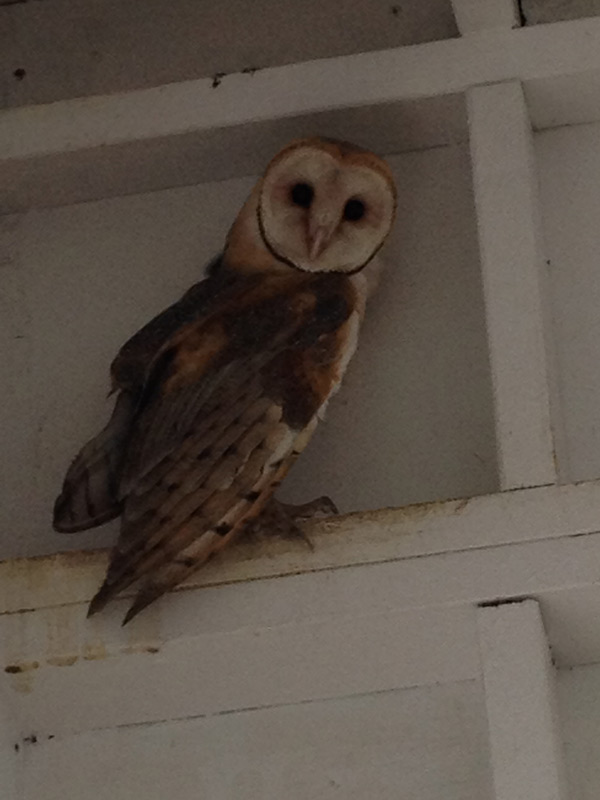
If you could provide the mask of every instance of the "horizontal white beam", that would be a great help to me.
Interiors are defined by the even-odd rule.
[[[549,378],[546,363],[541,282],[543,274],[538,201],[531,126],[520,82],[510,82],[471,89],[467,94],[475,198],[495,410],[496,432],[501,488],[506,489],[557,482],[551,421]]]
[[[36,669],[45,665],[67,667],[79,660],[92,661],[123,653],[152,653],[165,642],[192,635],[238,630],[243,627],[273,627],[322,620],[326,614],[339,617],[386,612],[390,609],[406,609],[479,603],[535,595],[553,607],[555,598],[567,593],[571,599],[561,610],[570,610],[563,625],[560,604],[558,610],[560,619],[552,628],[556,643],[568,643],[556,649],[561,664],[600,662],[600,638],[594,625],[600,598],[597,582],[597,565],[600,558],[600,534],[563,538],[355,566],[351,569],[323,570],[256,580],[199,587],[188,584],[163,599],[125,628],[119,627],[129,599],[114,601],[103,614],[86,621],[86,600],[57,607],[35,607],[35,591],[31,597],[30,611],[0,615],[0,654],[4,668],[19,664],[22,668],[8,672],[12,679],[27,681]],[[574,619],[578,630],[592,630],[589,640],[574,648],[572,637]],[[88,579],[87,595],[93,594],[102,576],[99,569],[97,577]],[[58,572],[54,580],[70,581],[67,569]],[[73,583],[81,578],[73,569]],[[40,576],[31,571],[31,583]],[[589,616],[582,628],[582,617]]]
[[[522,602],[478,609],[478,626],[489,731],[495,800],[566,800],[561,740],[556,703],[554,669],[538,603],[531,599]]]
[[[369,512],[361,512],[307,524],[306,529],[316,545],[313,553],[303,544],[278,539],[255,542],[243,540],[227,549],[187,581],[187,587],[200,587],[358,565],[410,559],[425,555],[483,549],[506,544],[579,536],[600,531],[600,480],[574,485],[540,487],[466,499]],[[108,555],[103,551],[69,553],[0,562],[0,615],[26,609],[89,602],[103,576]]]
[[[154,647],[115,654],[106,650],[49,664],[40,661],[38,667],[13,660],[12,669],[22,666],[21,673],[0,674],[0,679],[18,699],[21,725],[40,737],[64,735],[80,731],[168,719],[178,719],[244,709],[276,706],[476,678],[478,669],[475,610],[469,607],[372,613],[368,601],[363,612],[345,615],[326,613],[289,624],[244,624],[244,607],[255,598],[251,587],[236,587],[242,616],[235,630],[225,630],[210,620],[211,612],[207,605],[195,617],[210,624],[195,625],[187,612],[179,615],[185,619],[187,633],[173,637],[166,623],[162,640],[154,640]],[[90,620],[81,627],[80,645],[99,639],[101,627]],[[132,643],[138,638],[134,627],[119,634],[118,620],[112,617],[112,634]],[[55,617],[55,627],[49,616],[41,623],[56,631],[66,617]],[[4,625],[1,651],[13,645]],[[157,618],[151,614],[142,625],[153,625],[158,636]]]
[[[2,162],[157,138],[320,111],[462,92],[473,86],[513,79],[528,81],[600,71],[600,17],[514,31],[493,30],[465,39],[455,39],[261,70],[251,75],[238,73],[224,77],[216,88],[208,78],[125,93],[57,102],[47,105],[0,111],[0,151]]]
[[[456,21],[461,34],[465,35],[479,31],[497,28],[516,28],[520,26],[520,15],[517,0],[451,0]]]
[[[127,628],[119,627],[127,602],[117,602],[96,618],[86,621],[84,604],[0,616],[0,678],[18,704],[22,729],[48,735],[135,722],[199,715],[259,706],[302,702],[313,699],[470,679],[479,674],[475,604],[524,596],[539,598],[553,625],[553,644],[565,665],[573,664],[574,632],[594,630],[598,606],[597,567],[600,557],[600,534],[532,542],[294,576],[176,592],[164,598]],[[600,660],[600,636],[586,645],[586,658]]]
[[[98,96],[0,111],[0,214],[40,206],[51,206],[254,173],[285,140],[308,132],[351,137],[383,153],[436,145],[455,138],[461,114],[444,105],[473,86],[516,79],[523,80],[535,127],[598,120],[600,104],[600,18],[514,30],[500,28],[477,32],[466,37],[261,70],[253,74],[227,74],[216,87],[209,78],[107,96]],[[366,107],[371,109],[354,121],[351,111]]]

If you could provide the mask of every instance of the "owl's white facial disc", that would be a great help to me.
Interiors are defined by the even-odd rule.
[[[301,270],[312,272],[355,272],[367,264],[382,245],[390,230],[395,213],[395,193],[389,169],[381,160],[369,153],[340,147],[335,143],[317,141],[294,145],[280,153],[267,168],[260,190],[258,212],[261,234],[267,247],[276,257]]]

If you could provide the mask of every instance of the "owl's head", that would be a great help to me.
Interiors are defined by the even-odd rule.
[[[265,246],[277,260],[307,272],[357,272],[369,262],[383,244],[392,226],[396,204],[396,192],[391,171],[383,160],[371,153],[348,143],[318,138],[311,138],[292,142],[275,156],[268,166],[258,187],[256,211],[260,235]]]

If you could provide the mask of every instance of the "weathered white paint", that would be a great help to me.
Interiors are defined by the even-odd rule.
[[[496,29],[461,38],[409,47],[322,60],[261,71],[253,75],[237,73],[226,78],[215,91],[209,78],[131,92],[0,111],[0,181],[3,187],[2,208],[5,212],[35,205],[61,204],[112,194],[149,190],[182,183],[240,174],[239,167],[248,161],[240,156],[264,124],[270,136],[290,117],[453,94],[481,84],[518,79],[524,81],[534,125],[567,123],[584,114],[597,120],[600,95],[600,19],[584,19],[553,26],[537,26],[520,30]],[[224,165],[218,153],[227,152],[229,164]],[[428,124],[435,125],[435,113]],[[233,129],[222,135],[221,128]]]
[[[478,609],[478,626],[490,743],[493,778],[496,800],[566,800],[561,740],[555,694],[555,673],[538,603],[532,599]]]
[[[552,647],[568,662],[581,635],[594,628],[600,596],[597,585],[600,533],[411,558],[382,564],[183,591],[170,595],[125,630],[117,626],[125,605],[119,602],[104,614],[87,622],[83,603],[0,616],[1,663],[1,683],[15,705],[22,738],[35,735],[39,745],[26,745],[23,775],[35,787],[38,767],[45,776],[53,761],[79,751],[91,770],[111,752],[115,726],[172,721],[162,728],[167,742],[184,734],[187,724],[202,726],[203,736],[191,734],[190,742],[204,741],[216,716],[227,710],[233,729],[243,730],[243,719],[230,713],[256,707],[278,714],[281,707],[327,700],[332,710],[362,694],[369,705],[375,693],[401,690],[402,696],[421,685],[418,707],[424,711],[434,694],[431,684],[442,684],[452,695],[457,682],[477,679],[480,667],[476,616],[496,613],[496,609],[475,610],[476,603],[525,595],[539,597],[550,626]],[[540,680],[540,652],[525,615],[498,629],[494,618],[481,634],[490,646],[483,656],[489,720],[496,731],[495,713],[518,731],[537,724],[535,712],[544,717],[541,707],[530,703],[540,685],[530,691],[526,678]],[[43,558],[18,564],[21,584],[29,586],[33,604],[52,572],[45,572]],[[397,751],[417,760],[424,774],[447,775],[444,756],[431,754],[426,771],[410,739],[396,742]],[[133,751],[122,778],[125,788],[143,760],[134,742],[143,739],[143,728],[129,728]],[[521,690],[530,702],[510,702],[490,684],[490,674]],[[103,728],[96,752],[79,734]],[[60,771],[52,784],[66,790],[77,777]],[[240,745],[251,759],[252,743],[243,737]],[[53,579],[68,584],[68,572],[58,572]],[[417,782],[419,767],[412,762],[407,768]],[[599,660],[600,649],[590,653],[588,640],[586,658]],[[424,717],[415,709],[412,724],[420,725]],[[453,744],[440,744],[450,761]],[[94,590],[93,575],[87,574],[88,595]],[[460,735],[476,736],[469,722]],[[433,780],[432,799],[443,785]],[[206,717],[206,722],[186,723],[191,717]],[[540,740],[535,736],[529,743],[529,754]],[[83,582],[74,563],[70,574]],[[447,726],[440,735],[453,736]],[[184,770],[181,781],[192,780]]]
[[[174,796],[179,800],[250,800],[256,798],[337,800],[395,800],[399,797],[426,800],[492,800],[485,731],[485,715],[480,686],[475,680],[453,684],[215,716],[183,722],[169,722],[90,733],[82,736],[44,741],[28,748],[22,800],[81,800],[90,796],[97,800],[128,800],[139,797],[156,800]]]
[[[50,660],[16,659],[19,631],[3,618],[4,635],[2,664],[22,671],[2,675],[18,705],[21,728],[35,730],[38,735],[64,735],[100,728],[258,708],[475,678],[479,674],[473,607],[414,610],[356,610],[344,616],[336,602],[333,612],[323,607],[320,615],[268,625],[259,620],[247,625],[243,608],[235,607],[239,620],[232,630],[202,630],[209,609],[198,603],[193,616],[184,611],[179,620],[187,619],[187,633],[175,637],[152,611],[138,627],[118,634],[119,618],[111,611],[111,639],[121,638],[122,652],[112,652],[111,642],[101,635],[106,626],[85,624],[82,607],[21,621],[21,635],[32,624],[54,636],[43,644],[54,648]],[[60,635],[67,639],[76,628],[92,645],[89,650],[74,653],[61,648]],[[237,600],[244,604],[244,589],[238,587]],[[323,597],[322,579],[314,585]],[[452,631],[452,646],[445,638]],[[201,621],[194,629],[194,616]]]
[[[544,341],[544,320],[542,306],[542,255],[538,230],[537,176],[534,171],[531,128],[520,83],[513,82],[472,89],[468,94],[472,162],[493,388],[501,488],[507,489],[556,482],[551,421],[549,382]]]
[[[227,584],[233,584],[268,578],[404,560],[413,579],[408,582],[405,573],[398,588],[404,601],[414,595],[415,603],[485,600],[489,593],[493,597],[519,595],[519,581],[532,571],[527,591],[540,591],[560,586],[561,569],[570,586],[585,585],[596,568],[588,557],[595,552],[599,522],[600,481],[572,486],[549,486],[460,500],[354,514],[304,524],[316,548],[311,552],[303,542],[264,539],[240,541],[216,556],[212,562],[185,582],[187,588],[201,588]],[[89,602],[106,569],[106,551],[60,553],[32,560],[20,559],[0,562],[0,614],[12,614],[32,607],[39,609]],[[460,560],[462,551],[479,551],[472,562],[475,583],[464,584],[458,595],[445,593],[450,586],[454,593],[458,588],[454,580],[440,584],[426,580],[427,571],[438,563],[441,576],[450,557]],[[551,571],[546,581],[543,570],[534,568],[540,552]],[[512,575],[513,564],[521,558],[512,554],[530,552],[532,561],[524,560]],[[507,572],[493,579],[494,563],[505,563]],[[509,544],[524,545],[530,542],[535,546],[519,551],[502,549]],[[421,561],[423,556],[440,556],[440,561]],[[582,563],[571,563],[581,553]],[[176,614],[168,625],[176,624]],[[481,574],[482,564],[489,564]]]
[[[520,18],[517,0],[452,0],[452,5],[459,30],[462,35],[495,28],[518,28],[520,24]]]

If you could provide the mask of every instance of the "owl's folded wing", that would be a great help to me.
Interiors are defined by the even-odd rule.
[[[227,293],[232,292],[236,277],[219,269],[219,259],[215,259],[208,267],[209,277],[193,286],[177,301],[154,318],[128,340],[121,348],[111,367],[113,388],[119,392],[113,413],[106,427],[83,447],[68,469],[61,492],[55,503],[53,517],[53,527],[57,532],[74,533],[101,525],[120,515],[122,507],[118,493],[122,461],[146,375],[157,353],[168,339],[182,326],[202,316]]]
[[[352,301],[344,294],[342,278],[305,281],[288,295],[265,284],[237,298],[213,317],[190,325],[178,332],[159,354],[147,379],[140,411],[128,448],[120,488],[123,505],[122,532],[104,583],[90,607],[90,614],[100,610],[110,598],[141,577],[145,581],[125,621],[184,578],[229,541],[260,510],[309,439],[316,424],[316,414],[338,379],[336,368],[344,353]]]

